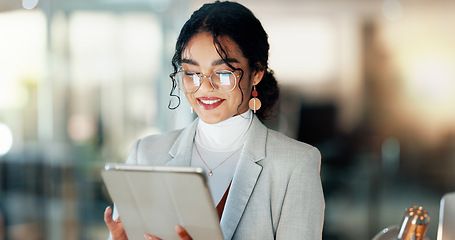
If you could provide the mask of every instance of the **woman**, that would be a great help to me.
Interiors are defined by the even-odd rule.
[[[268,54],[269,46],[266,33],[258,19],[246,8],[237,2],[217,2],[201,6],[183,26],[177,41],[175,54],[172,60],[174,71],[171,75],[174,85],[180,87],[198,118],[189,127],[165,134],[147,137],[136,142],[129,155],[126,163],[144,165],[189,166],[204,168],[208,175],[209,186],[213,199],[221,218],[220,225],[225,239],[321,239],[324,209],[324,201],[320,177],[320,153],[315,147],[294,140],[267,128],[258,120],[268,117],[278,97],[278,87],[272,71],[268,67]],[[111,216],[112,211],[109,206],[105,212],[105,221],[114,239],[127,239],[121,221],[115,221]],[[183,227],[177,226],[176,231],[182,239],[191,239]],[[150,234],[145,239],[158,239]],[[175,86],[171,94],[175,96]]]

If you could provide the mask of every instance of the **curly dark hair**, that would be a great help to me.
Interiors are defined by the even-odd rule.
[[[174,93],[177,89],[177,85],[173,77],[181,65],[182,52],[184,51],[192,37],[201,32],[207,32],[213,36],[213,42],[220,56],[225,62],[229,66],[235,70],[226,60],[228,55],[219,41],[219,37],[228,37],[234,41],[248,60],[251,71],[264,71],[264,75],[262,79],[256,87],[257,92],[259,93],[258,98],[262,102],[262,106],[256,113],[259,119],[263,120],[272,118],[276,115],[273,110],[279,96],[279,87],[272,71],[268,67],[269,47],[268,36],[260,22],[249,9],[238,3],[227,1],[215,1],[217,2],[204,4],[201,8],[195,11],[184,25],[178,37],[172,62],[174,72],[170,75],[173,82],[172,89],[170,95],[178,98],[180,104],[180,97]],[[178,107],[179,104],[173,108],[169,105],[170,110]],[[243,71],[242,76],[239,81],[243,80]]]

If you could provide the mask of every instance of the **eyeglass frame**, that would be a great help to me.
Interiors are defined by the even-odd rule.
[[[199,78],[199,85],[196,90],[191,92],[187,92],[183,90],[179,83],[179,82],[176,78],[176,76],[179,72],[188,71],[182,68],[184,67],[180,67],[178,71],[175,72],[170,74],[170,77],[174,80],[177,87],[185,93],[194,93],[198,91],[202,85],[203,81],[202,79],[204,78],[208,78],[211,85],[213,89],[219,92],[223,93],[227,93],[231,92],[236,88],[237,84],[243,77],[244,72],[243,69],[239,68],[233,69],[233,71],[227,70],[215,70],[208,76],[202,75],[202,73],[197,74],[195,73]],[[212,80],[212,75],[217,72],[222,72],[220,71],[232,73],[235,79],[235,82],[233,87],[230,91],[226,92],[221,91],[214,86]],[[242,73],[238,76],[233,73],[236,71],[240,71]]]

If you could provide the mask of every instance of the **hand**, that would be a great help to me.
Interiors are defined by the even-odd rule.
[[[182,227],[178,225],[176,227],[175,225],[175,230],[182,240],[192,240],[192,239],[185,229]],[[161,240],[161,239],[155,236],[146,234],[145,236],[144,234],[144,238],[148,240]]]
[[[122,223],[120,218],[119,216],[117,220],[113,220],[112,215],[112,210],[110,206],[108,206],[105,211],[104,214],[104,220],[112,235],[112,239],[115,240],[128,240],[128,238],[125,231]]]

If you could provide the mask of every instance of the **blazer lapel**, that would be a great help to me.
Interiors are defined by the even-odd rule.
[[[231,239],[237,227],[252,193],[263,167],[256,162],[265,158],[265,148],[267,133],[267,128],[255,116],[250,127],[246,141],[239,160],[226,203],[223,215],[220,224],[223,231],[224,239]]]
[[[191,166],[191,157],[193,145],[193,141],[196,131],[198,119],[196,118],[190,126],[184,129],[173,145],[169,151],[169,153],[173,158],[164,165],[169,166]]]

